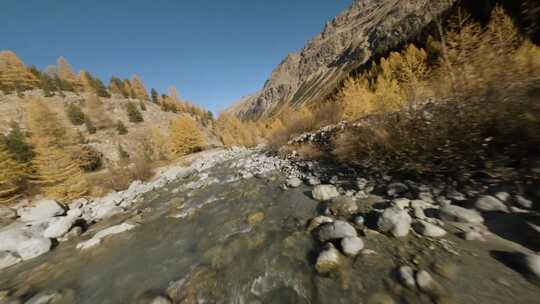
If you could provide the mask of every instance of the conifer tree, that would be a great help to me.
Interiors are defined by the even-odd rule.
[[[158,101],[159,97],[158,93],[153,87],[151,90],[151,98],[152,102],[158,104],[159,100]]]
[[[9,92],[14,91],[22,91],[39,87],[39,81],[16,55],[13,51],[0,51],[0,86],[4,90]]]
[[[136,75],[134,75],[131,80],[131,87],[133,91],[135,96],[133,97],[142,100],[149,100],[149,97],[146,89],[141,79]]]
[[[141,113],[138,109],[136,105],[132,102],[128,102],[126,109],[128,114],[129,121],[133,123],[139,123],[144,121],[144,119]]]
[[[79,163],[73,160],[69,153],[62,149],[56,146],[51,146],[47,140],[39,139],[35,139],[35,149],[36,155],[32,162],[33,168],[36,172],[32,177],[32,183],[39,185],[44,195],[63,201],[67,201],[81,196],[87,193],[88,187]]]
[[[56,74],[61,81],[62,86],[65,86],[64,90],[71,91],[75,90],[75,89],[80,87],[80,82],[78,77],[73,71],[68,61],[64,57],[60,57],[57,62]]]
[[[126,80],[123,80],[123,84],[122,88],[124,97],[127,98],[135,98],[134,94],[133,96],[133,90],[130,82],[128,79],[124,79]]]
[[[59,117],[57,113],[53,112],[43,100],[43,99],[35,97],[27,97],[27,125],[31,133],[31,138],[33,139],[37,138],[46,139],[51,146],[56,146],[61,147],[70,145],[74,142],[72,134],[70,134]]]
[[[5,204],[11,202],[20,196],[20,185],[25,173],[25,167],[21,164],[16,161],[9,152],[4,144],[0,142],[0,205]]]
[[[26,135],[21,131],[19,124],[12,122],[11,125],[11,130],[4,139],[6,147],[8,150],[18,162],[24,164],[30,162],[34,155],[31,145],[27,143]]]
[[[170,144],[171,154],[176,157],[180,157],[197,151],[203,148],[206,142],[203,134],[198,127],[196,122],[188,116],[183,115],[171,121],[169,128],[170,134]]]

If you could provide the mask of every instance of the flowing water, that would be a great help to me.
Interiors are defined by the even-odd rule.
[[[477,296],[485,303],[506,303],[516,291],[528,303],[540,303],[538,289],[502,265],[491,265],[494,278],[504,273],[512,285],[512,289],[497,285],[486,272],[476,274],[474,269],[487,267],[481,262],[470,263],[471,255],[456,257],[439,249],[428,251],[430,245],[418,240],[403,245],[379,234],[366,235],[367,247],[377,253],[346,260],[343,272],[337,276],[327,277],[316,275],[313,264],[320,247],[311,235],[305,232],[305,222],[318,214],[320,206],[307,195],[308,186],[285,191],[281,187],[283,181],[278,172],[264,178],[225,182],[237,173],[226,163],[210,170],[210,178],[216,177],[222,182],[185,192],[175,190],[182,185],[199,178],[195,176],[170,184],[165,188],[147,194],[141,204],[143,222],[134,230],[110,237],[98,247],[82,252],[74,248],[81,239],[60,244],[47,254],[3,271],[0,275],[0,290],[8,289],[26,297],[42,290],[68,289],[74,292],[74,302],[85,304],[108,303],[135,303],[135,299],[145,292],[163,293],[171,282],[180,280],[182,303],[354,303],[384,303],[385,293],[394,287],[389,282],[396,264],[410,257],[406,250],[414,246],[421,263],[427,263],[436,259],[477,265],[462,268],[459,279],[447,287],[463,291],[456,296],[456,303],[476,303]],[[91,227],[81,238],[85,239],[99,229],[126,220],[121,217]],[[412,298],[414,303],[430,303],[431,299],[405,293],[405,299]]]

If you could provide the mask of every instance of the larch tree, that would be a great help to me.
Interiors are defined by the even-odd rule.
[[[0,88],[5,91],[9,92],[14,90],[21,91],[40,87],[39,86],[40,82],[36,76],[32,73],[16,55],[13,51],[0,51]]]
[[[167,138],[163,133],[163,132],[156,127],[151,128],[151,136],[150,141],[152,149],[152,158],[155,160],[165,160],[169,159],[170,155],[169,142]]]
[[[127,98],[135,98],[134,94],[133,96],[133,91],[132,86],[129,80],[128,79],[124,79],[126,80],[123,80],[123,84],[122,88],[124,97]]]
[[[34,142],[36,155],[32,161],[33,168],[36,173],[32,177],[32,183],[39,185],[44,195],[63,201],[66,201],[77,198],[87,193],[88,189],[88,185],[78,162],[74,161],[69,153],[57,146],[50,146],[47,140],[37,139]]]
[[[186,115],[183,115],[172,120],[169,127],[170,139],[170,144],[171,154],[176,157],[180,157],[197,151],[203,148],[206,142],[205,137],[198,127],[196,122],[190,117]]]
[[[20,196],[21,182],[26,172],[25,169],[26,167],[15,160],[4,144],[0,143],[0,168],[2,168],[0,171],[0,205],[12,202],[14,200]]]
[[[31,182],[40,186],[45,195],[61,200],[68,200],[84,194],[87,190],[87,185],[85,180],[79,163],[74,160],[73,153],[77,152],[75,145],[75,138],[68,130],[57,114],[52,111],[42,99],[38,98],[29,98],[28,102],[27,117],[27,124],[30,130],[31,135],[30,140],[34,148],[34,156],[31,163],[34,172],[31,177]]]
[[[74,73],[70,64],[64,57],[60,57],[57,61],[57,66],[56,75],[62,80],[69,83],[75,88],[80,89],[80,84],[79,77]]]
[[[131,86],[135,95],[134,97],[141,100],[149,100],[148,92],[147,91],[141,79],[136,75],[134,75],[131,80]]]
[[[84,92],[96,92],[93,86],[92,81],[91,75],[86,71],[85,70],[81,70],[79,74],[79,76],[82,88]]]
[[[157,91],[153,88],[151,90],[151,98],[152,102],[158,104],[159,102],[159,95]]]

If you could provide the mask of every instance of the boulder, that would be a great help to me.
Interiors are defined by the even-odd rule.
[[[322,201],[327,201],[340,195],[339,194],[339,193],[334,185],[317,185],[312,192],[312,196],[315,200]]]
[[[532,254],[525,256],[525,263],[531,275],[534,275],[536,279],[540,280],[540,255]]]
[[[419,221],[413,225],[415,231],[425,236],[430,237],[437,238],[445,236],[447,233],[444,229],[436,225],[423,221]]]
[[[427,271],[423,270],[422,270],[417,273],[416,278],[416,282],[421,291],[427,292],[431,292],[435,289],[437,284],[435,282],[432,277]]]
[[[307,231],[310,232],[316,229],[323,224],[327,223],[331,223],[335,220],[331,218],[326,216],[318,216],[312,219],[311,219],[307,227]]]
[[[359,215],[353,219],[353,221],[354,225],[358,228],[364,228],[365,222],[365,218],[363,216]]]
[[[81,235],[83,231],[82,227],[78,226],[75,226],[65,234],[62,237],[58,238],[58,241],[63,242],[65,242],[73,239],[80,236]]]
[[[16,264],[22,261],[22,260],[19,256],[12,252],[8,251],[0,251],[0,270],[7,268]]]
[[[480,232],[472,230],[470,231],[468,231],[463,234],[463,238],[468,241],[485,241],[485,239],[483,235]]]
[[[92,216],[94,220],[100,220],[108,218],[123,212],[123,208],[116,206],[116,205],[113,201],[109,201],[109,202],[101,204],[98,205],[94,207]]]
[[[62,236],[68,232],[71,228],[77,219],[77,217],[68,215],[69,216],[62,217],[55,221],[50,224],[45,230],[42,235],[47,238],[58,238]]]
[[[332,199],[328,204],[328,208],[331,214],[335,216],[340,216],[347,217],[352,215],[358,212],[358,207],[356,202],[353,197],[345,196],[339,196]]]
[[[369,181],[367,179],[363,178],[358,178],[356,181],[356,183],[357,189],[361,191],[365,189],[368,185]]]
[[[286,184],[287,186],[292,188],[296,188],[301,186],[303,182],[297,177],[291,177],[287,179]]]
[[[475,203],[475,208],[481,211],[488,212],[495,211],[508,212],[508,209],[506,205],[502,202],[496,198],[492,196],[487,195],[479,198]]]
[[[53,217],[58,216],[65,214],[64,207],[54,200],[40,200],[34,206],[20,209],[19,211],[20,221],[27,222],[43,220]]]
[[[398,270],[399,278],[402,283],[403,284],[407,287],[412,289],[416,288],[416,281],[414,275],[414,270],[409,266],[401,266]]]
[[[409,199],[405,198],[397,198],[392,200],[392,206],[395,206],[401,209],[409,208],[411,206],[411,202]]]
[[[68,208],[71,209],[80,209],[84,207],[88,202],[89,201],[85,198],[80,198],[75,200],[70,203],[69,202]]]
[[[5,219],[15,219],[17,216],[17,212],[14,210],[10,208],[6,207],[0,207],[0,220]]]
[[[107,228],[98,232],[90,239],[86,241],[79,243],[76,247],[77,249],[84,250],[91,248],[100,244],[103,239],[108,236],[117,234],[134,229],[136,225],[125,223],[123,223],[118,225]]]
[[[386,209],[380,217],[377,224],[379,229],[384,232],[389,232],[395,237],[404,237],[408,235],[411,225],[412,219],[406,211],[401,209],[397,207],[392,207]]]
[[[32,238],[17,244],[17,252],[23,260],[28,260],[39,256],[50,251],[52,244],[50,239],[42,237],[43,238],[35,237],[37,238]]]
[[[330,243],[328,243],[318,257],[315,266],[318,273],[325,274],[330,273],[336,271],[338,271],[341,266],[341,255],[337,249]]]
[[[439,214],[442,220],[446,221],[461,222],[467,223],[478,224],[485,222],[483,218],[476,210],[467,209],[459,206],[453,205],[448,205],[443,207],[439,210]]]
[[[346,237],[341,240],[341,245],[343,253],[347,256],[355,256],[359,254],[360,252],[364,247],[364,243],[362,239],[358,237]]]
[[[320,226],[317,232],[318,238],[323,243],[328,241],[333,240],[341,239],[347,237],[356,237],[357,233],[354,227],[347,222],[338,220],[331,223],[326,223]]]
[[[308,182],[309,185],[313,186],[320,185],[321,183],[320,179],[316,177],[309,177]]]

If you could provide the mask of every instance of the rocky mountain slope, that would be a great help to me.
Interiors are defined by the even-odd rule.
[[[300,104],[310,101],[315,102],[323,98],[335,88],[336,84],[353,70],[366,63],[378,52],[384,52],[404,41],[410,39],[438,16],[450,8],[457,1],[453,0],[429,1],[425,0],[387,0],[383,1],[363,0],[354,0],[352,6],[334,19],[326,24],[324,31],[315,37],[298,53],[289,54],[273,72],[261,91],[234,105],[230,110],[241,118],[258,118],[270,114],[281,106],[288,104]]]
[[[119,146],[132,155],[143,155],[145,141],[150,139],[152,132],[152,128],[156,128],[166,136],[168,132],[169,122],[179,115],[190,115],[162,111],[159,105],[147,101],[143,102],[139,100],[124,98],[116,94],[109,98],[99,98],[104,106],[106,118],[110,123],[110,127],[100,129],[94,134],[89,134],[84,124],[80,126],[73,126],[66,114],[67,105],[75,104],[81,107],[83,111],[87,111],[85,103],[89,93],[80,93],[64,92],[65,97],[56,96],[44,98],[41,90],[25,91],[25,96],[37,96],[45,99],[49,107],[64,121],[64,125],[68,126],[77,133],[82,134],[85,143],[103,154],[105,162],[115,162],[119,160]],[[12,122],[18,123],[22,129],[26,129],[26,104],[25,97],[19,97],[15,94],[7,95],[0,93],[0,134],[6,134],[10,131]],[[126,107],[129,102],[134,103],[139,109],[142,102],[146,110],[140,110],[144,121],[139,123],[133,123],[129,121]],[[210,126],[206,127],[199,123],[200,128],[206,136],[208,145],[212,146],[221,145],[219,141],[214,134]],[[119,120],[127,127],[128,133],[124,135],[119,134],[115,126]]]

